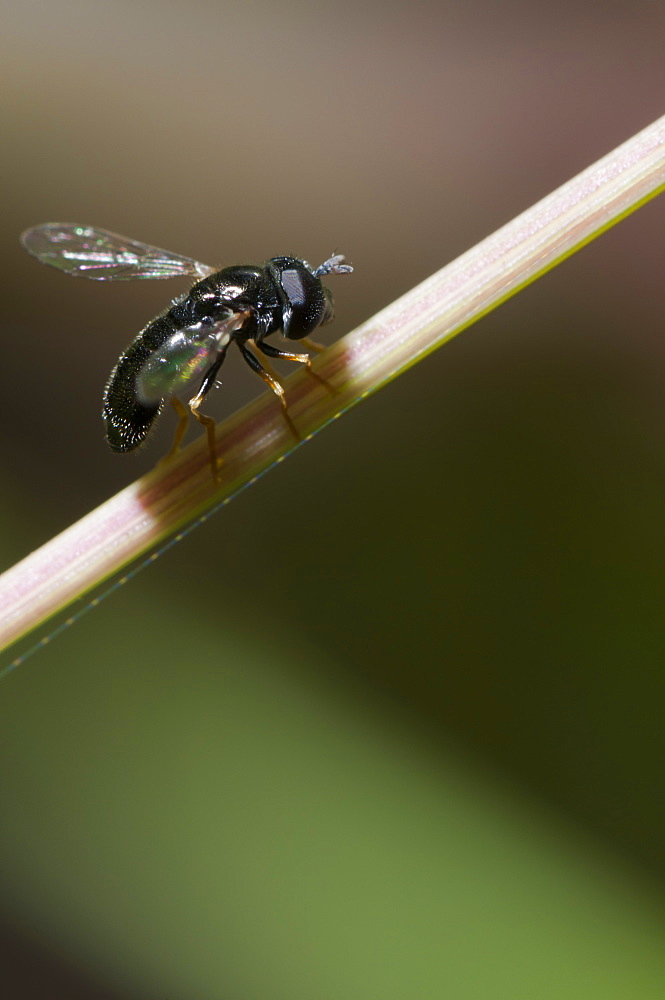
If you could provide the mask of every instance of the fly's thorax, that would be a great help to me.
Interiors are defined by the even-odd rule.
[[[237,305],[250,306],[258,311],[275,305],[278,300],[272,281],[263,267],[252,265],[235,265],[216,272],[192,287],[190,293],[194,298],[211,305],[215,302]]]
[[[247,339],[259,336],[264,337],[282,328],[282,311],[280,298],[272,277],[263,266],[249,265],[237,265],[219,270],[192,286],[176,317],[176,325],[180,326],[208,317],[216,321],[222,317],[227,309],[244,314],[245,318],[242,327],[242,338]]]

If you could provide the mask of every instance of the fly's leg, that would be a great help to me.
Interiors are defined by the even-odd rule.
[[[215,419],[199,412],[199,408],[203,400],[213,385],[217,374],[224,360],[226,353],[226,347],[224,347],[211,367],[205,375],[198,391],[194,397],[189,400],[189,412],[205,427],[207,436],[210,465],[213,479],[217,484],[220,480],[219,473],[221,463],[217,457],[216,450]]]
[[[313,369],[310,357],[306,354],[288,352],[280,350],[272,345],[262,341],[255,345],[263,354],[271,358],[276,358],[296,362],[305,365],[306,373],[326,389],[330,394],[335,394],[336,390],[320,375]]]
[[[303,344],[306,348],[314,353],[321,353],[326,349],[326,345],[321,344],[307,337],[303,337],[305,338],[301,338],[299,342]]]
[[[262,367],[265,369],[275,382],[279,383],[279,375],[275,368],[270,364],[268,360],[264,357],[261,362]],[[247,342],[251,346],[252,350],[259,350],[261,349],[258,343],[253,339]]]
[[[206,427],[212,474],[215,482],[219,481],[218,473],[220,464],[216,456],[215,421],[211,418],[198,412],[199,406],[214,383],[216,375],[223,362],[226,352],[225,347],[219,354],[214,363],[205,375],[197,394],[189,401],[188,408],[175,396],[171,397],[171,403],[179,419],[171,448],[167,454],[160,462],[167,462],[176,455],[179,450],[189,422],[190,414]]]
[[[204,397],[199,393],[189,401],[189,408],[191,413],[206,429],[209,453],[210,466],[213,479],[216,483],[220,481],[219,472],[221,464],[217,457],[216,452],[215,420],[211,417],[199,412],[199,407]]]
[[[179,419],[174,436],[171,448],[167,454],[160,460],[160,464],[167,462],[176,455],[180,448],[181,444],[186,432],[189,421],[189,411],[177,397],[171,397],[171,403]]]
[[[266,370],[259,360],[254,356],[244,343],[238,342],[239,349],[250,368],[264,380],[278,397],[281,405],[284,418],[291,432],[296,439],[300,441],[301,437],[291,419],[288,412],[284,388],[275,376]]]

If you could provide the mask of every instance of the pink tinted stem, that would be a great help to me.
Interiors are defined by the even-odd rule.
[[[300,371],[286,382],[290,416],[304,439],[403,371],[660,192],[665,185],[665,120],[664,116],[338,341],[315,361],[314,366],[329,388]],[[296,446],[275,398],[268,392],[224,422],[217,429],[218,453],[223,462],[221,486],[213,485],[204,436],[170,462],[156,468],[0,576],[0,651],[214,506],[231,497]]]

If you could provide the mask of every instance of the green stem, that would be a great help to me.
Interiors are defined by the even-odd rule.
[[[314,362],[317,373],[336,391],[331,391],[301,370],[286,382],[291,419],[306,440],[333,419],[402,372],[627,215],[665,188],[665,121],[663,117],[334,344]],[[297,447],[274,396],[269,391],[217,427],[218,453],[223,462],[222,484],[213,486],[204,436],[167,464],[159,466],[0,576],[0,651],[211,508],[224,502]]]

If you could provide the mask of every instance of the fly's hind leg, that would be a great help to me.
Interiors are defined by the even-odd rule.
[[[210,467],[214,482],[219,482],[219,474],[221,463],[217,457],[216,450],[215,419],[199,412],[199,407],[205,395],[200,392],[189,401],[189,410],[196,420],[204,426],[206,430],[209,454]]]
[[[166,455],[161,459],[159,464],[167,462],[176,455],[180,448],[181,444],[186,432],[189,421],[189,411],[179,399],[175,396],[171,398],[171,403],[179,419],[174,436],[172,446]]]
[[[289,415],[285,395],[285,390],[274,374],[268,371],[248,348],[244,343],[238,341],[238,345],[243,357],[252,370],[260,376],[270,387],[277,396],[281,405],[284,418],[291,432],[296,439],[300,441],[301,437]]]
[[[199,389],[195,396],[189,400],[189,410],[196,420],[205,427],[207,436],[210,464],[213,480],[218,483],[221,464],[217,457],[216,448],[215,419],[199,412],[199,408],[205,397],[214,384],[218,372],[226,356],[227,344],[220,352],[217,358],[211,367],[206,373]]]
[[[217,373],[223,362],[226,352],[226,347],[220,353],[211,367],[205,375],[197,394],[190,400],[187,408],[176,396],[171,397],[171,403],[179,418],[171,449],[161,461],[165,462],[172,458],[179,450],[187,429],[190,414],[196,418],[198,422],[205,426],[207,434],[211,471],[215,482],[219,482],[219,469],[220,465],[216,454],[215,421],[210,417],[199,412],[199,408],[206,395],[214,383]]]
[[[267,357],[287,360],[303,364],[307,374],[332,394],[336,393],[335,388],[312,368],[312,363],[309,355],[284,351],[280,350],[272,345],[262,341],[256,344],[257,348]]]

